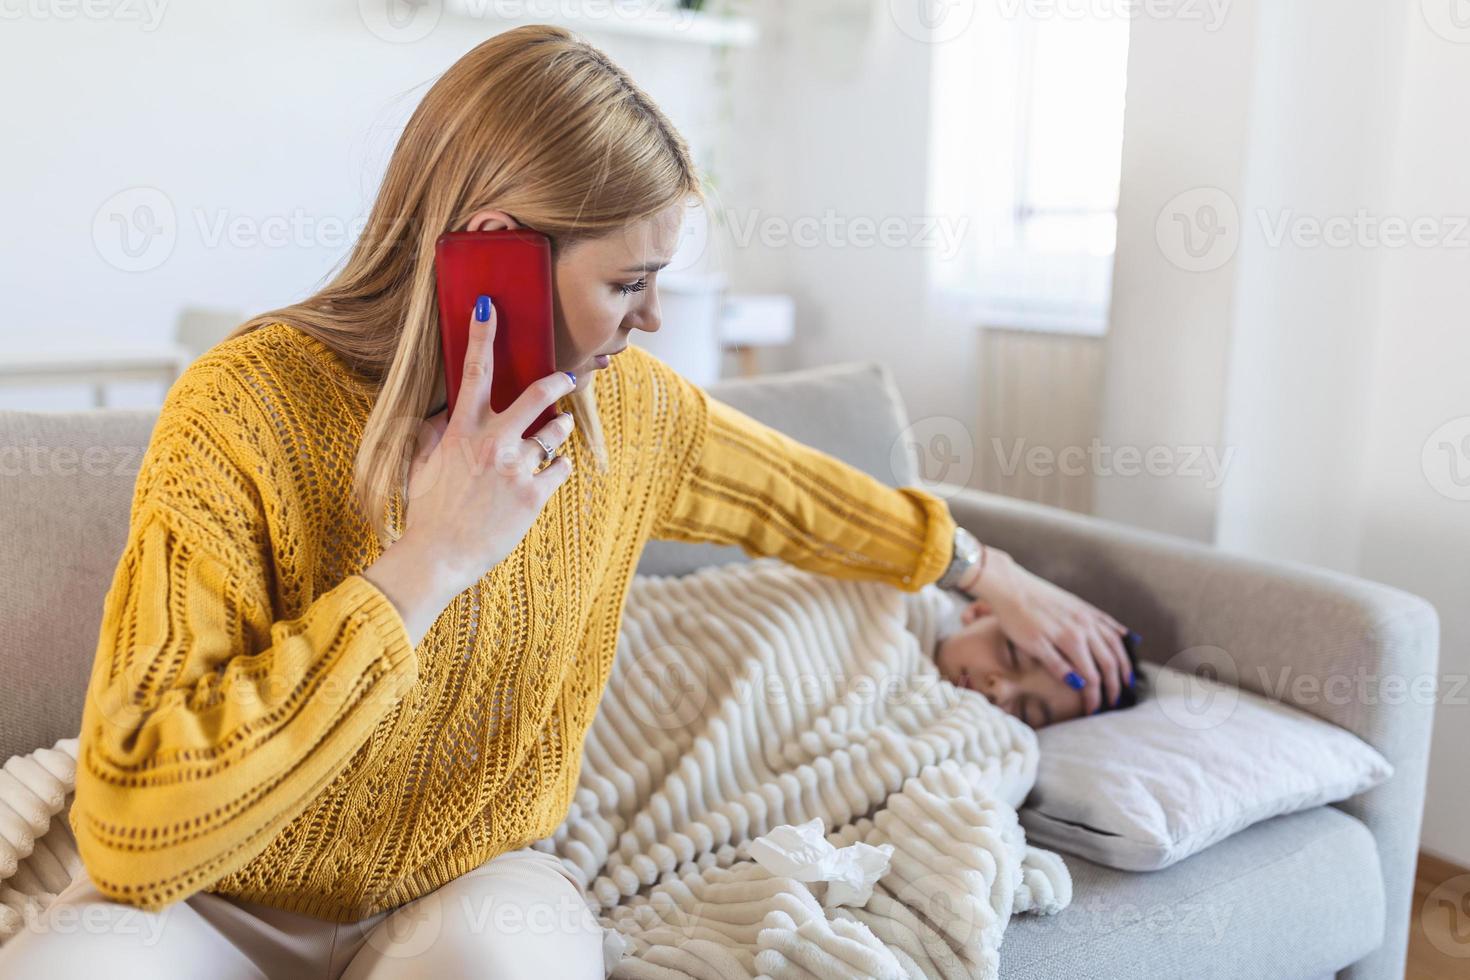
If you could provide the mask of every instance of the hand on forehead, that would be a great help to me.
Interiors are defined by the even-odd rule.
[[[1011,642],[1003,633],[995,616],[982,613],[974,615],[958,615],[947,620],[951,628],[947,633],[942,629],[936,657],[941,676],[958,686],[978,691],[997,706],[1036,728],[1085,714],[1085,702],[1080,693],[1055,678],[1032,658],[1020,656]]]

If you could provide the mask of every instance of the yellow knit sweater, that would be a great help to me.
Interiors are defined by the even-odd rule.
[[[136,482],[128,537],[108,592],[82,723],[75,799],[68,819],[95,887],[111,899],[154,911],[204,889],[334,921],[350,922],[412,900],[510,850],[547,836],[564,820],[578,780],[583,741],[609,677],[623,604],[642,548],[649,538],[726,543],[836,577],[885,580],[908,592],[938,579],[950,558],[954,523],[944,500],[913,486],[895,489],[720,402],[633,345],[593,378],[611,466],[598,474],[580,426],[566,445],[575,467],[514,552],[448,605],[415,649],[390,600],[359,574],[381,551],[351,499],[352,463],[376,391],[325,344],[281,323],[218,344],[190,366],[168,391]],[[391,504],[390,519],[402,528],[402,495]]]

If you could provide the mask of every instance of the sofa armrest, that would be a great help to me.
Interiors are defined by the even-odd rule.
[[[1303,564],[1238,555],[1199,543],[958,486],[943,484],[930,488],[948,499],[953,517],[982,541],[1010,552],[1021,565],[1108,611],[1143,636],[1139,655],[1186,671],[1211,663],[1226,681],[1297,707],[1354,733],[1379,750],[1396,769],[1388,783],[1340,805],[1374,832],[1383,862],[1389,931],[1381,950],[1344,974],[1355,978],[1401,976],[1438,676],[1439,621],[1435,608],[1423,598],[1383,584]]]

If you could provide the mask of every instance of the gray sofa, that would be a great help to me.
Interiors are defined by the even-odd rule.
[[[1142,874],[1115,871],[1066,855],[1076,886],[1073,905],[1053,919],[1019,916],[1004,935],[1001,976],[1009,980],[1049,978],[1286,978],[1330,976],[1381,980],[1402,977],[1433,707],[1368,698],[1313,698],[1298,706],[1361,736],[1386,756],[1397,772],[1388,783],[1354,800],[1260,823],[1166,870]],[[1158,660],[1197,646],[1224,647],[1239,666],[1239,683],[1261,693],[1286,670],[1293,677],[1421,677],[1437,670],[1438,624],[1435,609],[1422,599],[1390,587],[1313,568],[1228,555],[1205,546],[987,494],[940,485],[958,521],[1040,574],[1117,614],[1147,638],[1146,653]],[[0,412],[0,659],[6,682],[0,685],[0,759],[76,734],[106,589],[125,538],[133,481],[155,417],[150,410],[114,410],[53,414]],[[903,441],[905,411],[887,370],[877,363],[859,362],[709,386],[710,394],[895,486],[916,482],[915,458]],[[738,548],[654,541],[638,566],[642,573],[677,574],[711,563],[745,560]]]

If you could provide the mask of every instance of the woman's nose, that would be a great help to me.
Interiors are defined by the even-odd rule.
[[[656,286],[645,291],[646,297],[638,314],[636,325],[639,329],[652,333],[657,332],[661,326],[661,310]]]
[[[651,317],[647,316],[642,316],[634,323],[637,329],[652,333],[657,332],[661,326],[661,319],[656,315]]]

